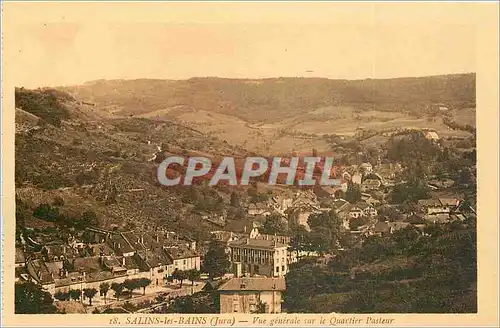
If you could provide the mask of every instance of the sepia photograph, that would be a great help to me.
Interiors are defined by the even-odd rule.
[[[435,3],[167,2],[117,3],[66,2],[54,3],[6,2],[3,6],[3,62],[2,109],[2,157],[10,157],[2,166],[2,199],[3,253],[3,305],[12,309],[12,315],[36,322],[39,314],[58,316],[65,325],[91,324],[83,318],[99,318],[101,325],[321,326],[398,325],[392,314],[479,314],[480,294],[490,292],[488,312],[497,309],[498,202],[498,39],[480,32],[487,29],[497,36],[498,15],[478,16],[498,9],[498,3]],[[487,87],[481,73],[487,63],[496,85]],[[492,285],[477,282],[481,274],[495,278]],[[328,314],[317,319],[303,319],[295,314]],[[478,45],[490,42],[496,48],[487,52]],[[498,313],[492,313],[487,324],[498,324]]]

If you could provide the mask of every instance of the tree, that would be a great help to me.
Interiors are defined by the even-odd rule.
[[[124,287],[123,284],[116,283],[112,283],[111,285],[111,289],[114,291],[116,299],[119,300],[119,297],[122,295]]]
[[[86,296],[89,300],[89,305],[92,306],[92,301],[93,297],[97,294],[97,289],[93,288],[85,288],[83,291],[85,298]]]
[[[362,195],[359,185],[353,183],[349,183],[347,190],[345,194],[345,198],[349,203],[353,204],[360,201]]]
[[[62,206],[64,205],[64,201],[62,197],[58,196],[56,196],[53,201],[53,205],[56,206]]]
[[[54,298],[55,298],[60,301],[66,301],[70,299],[70,297],[69,293],[64,293],[60,291],[54,294]]]
[[[308,225],[312,228],[309,237],[310,247],[315,250],[321,253],[325,253],[329,250],[334,250],[339,243],[342,233],[342,221],[334,211],[324,212],[310,215],[308,219]]]
[[[218,310],[219,302],[218,298],[219,292],[211,292],[201,291],[203,292],[198,292],[191,295],[181,296],[174,299],[165,311],[168,313],[219,313],[219,308]]]
[[[187,272],[182,270],[175,269],[173,273],[172,274],[173,279],[181,281],[180,282],[180,288],[182,288],[183,281],[186,279],[187,279]]]
[[[253,311],[250,312],[254,314],[265,313],[266,311],[266,304],[259,300],[255,305],[255,307]]]
[[[266,234],[274,235],[275,234],[283,235],[287,234],[288,227],[287,226],[287,222],[278,214],[270,214],[266,219],[262,228],[262,232]]]
[[[69,291],[69,292],[71,299],[75,300],[75,301],[80,299],[81,297],[81,290],[79,289],[73,290],[73,289]]]
[[[53,303],[53,299],[50,293],[43,291],[40,287],[35,284],[31,282],[25,283],[15,283],[15,314],[52,314],[57,312],[55,307]]]
[[[45,204],[41,204],[34,210],[33,215],[34,216],[42,220],[44,220],[50,222],[54,222],[60,218],[59,209],[51,207],[49,204],[43,203]]]
[[[104,298],[105,304],[106,302],[106,298],[108,290],[109,292],[110,286],[108,283],[102,282],[99,287],[100,291],[100,295],[105,297]]]
[[[293,229],[290,245],[290,250],[297,253],[297,258],[300,259],[301,253],[305,251],[310,251],[310,235],[308,231],[301,224]]]
[[[95,212],[91,210],[90,210],[82,213],[82,215],[79,225],[81,228],[85,228],[98,225],[98,221],[97,216]]]
[[[133,290],[139,288],[138,281],[137,279],[126,279],[123,283],[124,288],[130,291],[130,297],[132,297]]]
[[[205,256],[203,267],[203,271],[209,274],[210,278],[221,277],[229,271],[230,267],[230,262],[228,257],[223,246],[216,242],[212,241],[209,247],[209,249]]]
[[[143,277],[138,280],[138,286],[142,288],[143,288],[143,295],[145,295],[145,288],[151,284],[151,280]]]
[[[194,281],[199,279],[200,277],[200,271],[199,271],[195,269],[192,269],[187,271],[187,278],[191,281],[191,285],[193,288],[194,284]]]
[[[230,202],[231,206],[235,207],[239,207],[240,205],[240,199],[239,195],[235,192],[233,191],[231,194],[230,198]]]

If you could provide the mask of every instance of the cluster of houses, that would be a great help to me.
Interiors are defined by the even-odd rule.
[[[16,281],[33,281],[37,283],[53,295],[58,292],[64,293],[75,289],[94,288],[98,289],[101,283],[122,283],[125,279],[144,278],[150,279],[153,285],[163,285],[166,278],[176,270],[200,270],[200,256],[195,242],[187,238],[180,238],[175,233],[163,231],[152,234],[129,232],[119,232],[90,228],[85,233],[86,242],[54,242],[41,245],[32,240],[28,241],[31,252],[25,252],[25,247],[17,247],[15,263],[16,269]]]
[[[342,174],[345,183],[339,186],[317,186],[312,189],[283,189],[282,193],[274,193],[268,200],[248,205],[246,218],[226,222],[220,229],[211,231],[213,239],[222,244],[231,263],[231,274],[216,283],[215,287],[220,294],[220,313],[252,313],[262,304],[266,313],[281,313],[282,293],[285,289],[285,277],[290,267],[301,255],[289,249],[290,237],[283,235],[271,235],[263,233],[261,227],[269,215],[276,214],[309,230],[308,219],[311,215],[334,211],[342,221],[343,228],[353,234],[363,236],[388,234],[412,225],[422,227],[429,223],[445,223],[456,220],[464,221],[467,217],[462,212],[464,204],[458,197],[439,197],[418,200],[418,211],[403,214],[397,219],[380,217],[381,206],[386,206],[385,197],[398,182],[398,176],[402,169],[399,164],[380,164],[374,167],[368,162],[357,166],[347,167]],[[21,247],[16,248],[16,279],[35,281],[52,294],[66,292],[71,289],[98,288],[101,283],[120,283],[127,279],[144,277],[150,279],[153,285],[161,286],[175,270],[199,270],[203,257],[202,247],[188,238],[182,238],[172,232],[165,231],[149,233],[108,231],[89,227],[85,233],[85,242],[70,241],[55,243],[39,243],[29,240],[38,250],[27,255]],[[341,197],[347,190],[347,182],[359,185],[361,200],[352,204]],[[443,189],[452,185],[448,182],[433,181],[434,189]],[[467,214],[476,210],[468,206]]]

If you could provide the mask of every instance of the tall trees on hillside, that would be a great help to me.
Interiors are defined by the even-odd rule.
[[[50,293],[44,291],[38,286],[31,282],[27,282],[29,283],[15,284],[15,314],[46,314],[57,313],[56,308],[53,303],[53,299]]]
[[[229,272],[230,268],[230,262],[227,254],[224,247],[220,244],[215,241],[212,241],[209,246],[209,249],[205,256],[203,264],[203,271],[209,274],[210,278],[220,277]]]

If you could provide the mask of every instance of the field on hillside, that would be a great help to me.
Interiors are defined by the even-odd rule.
[[[445,114],[436,109],[443,105],[450,109],[450,116],[454,121],[475,126],[475,101],[475,73],[415,78],[406,78],[375,80],[371,79],[350,81],[313,78],[280,78],[256,80],[209,78],[195,78],[180,81],[143,79],[137,80],[100,80],[77,86],[63,88],[77,99],[92,102],[102,114],[112,118],[139,117],[154,120],[169,120],[190,127],[251,151],[264,154],[284,153],[293,151],[308,152],[313,148],[327,152],[331,145],[324,140],[323,134],[335,134],[351,138],[359,128],[377,131],[399,128],[433,128],[442,136],[467,137],[469,133],[459,130],[451,130],[443,122],[442,118]],[[373,139],[371,143],[377,146],[377,140]]]

